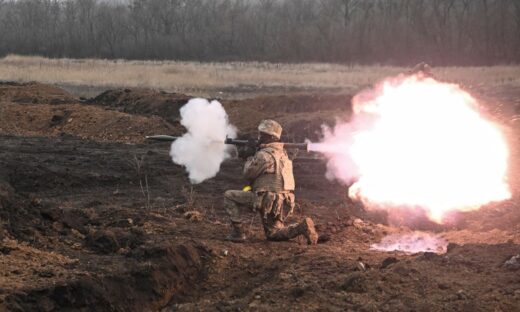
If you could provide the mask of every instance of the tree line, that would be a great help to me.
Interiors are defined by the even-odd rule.
[[[52,57],[92,58],[159,59],[214,61],[330,62],[353,64],[375,64],[409,65],[419,61],[426,61],[438,65],[482,65],[516,63],[520,62],[520,0],[137,0],[117,1],[83,0],[0,0],[0,56],[11,53]]]

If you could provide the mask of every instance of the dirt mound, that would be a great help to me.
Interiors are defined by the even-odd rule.
[[[261,97],[246,100],[234,101],[224,101],[223,104],[230,118],[231,123],[235,125],[243,136],[256,136],[256,128],[260,121],[267,118],[274,119],[280,122],[284,128],[283,140],[291,142],[302,141],[305,139],[316,139],[320,136],[322,124],[333,125],[337,118],[349,118],[351,110],[350,96],[340,95],[327,95],[309,94],[307,95],[281,96]]]
[[[311,94],[297,94],[293,95],[263,96],[245,100],[223,101],[225,104],[227,109],[240,109],[246,107],[250,107],[256,110],[278,115],[283,114],[304,113],[325,111],[346,110],[346,111],[350,110],[351,96],[343,95]]]
[[[178,168],[172,166],[168,156],[151,151],[145,146],[136,147],[125,144],[96,142],[67,137],[58,139],[42,138],[1,137],[0,164],[4,178],[0,186],[0,266],[8,269],[0,278],[0,311],[50,311],[54,310],[125,311],[157,310],[172,300],[181,300],[191,287],[204,276],[207,262],[211,257],[202,245],[191,241],[153,236],[151,230],[170,220],[154,217],[151,211],[141,209],[143,195],[139,191],[141,177],[145,183],[143,191],[150,189],[166,194],[173,185],[179,185]],[[109,204],[122,198],[133,198],[122,206]],[[112,155],[106,151],[120,151],[120,155]],[[83,198],[81,203],[75,201],[79,198]],[[145,157],[152,158],[149,164]]]
[[[0,179],[0,241],[8,236],[27,241],[35,241],[42,235],[46,234],[50,227],[50,223],[43,217],[41,212],[45,209],[41,202],[30,199],[26,197],[19,196],[7,179]],[[6,170],[2,168],[4,174]]]
[[[108,111],[100,107],[78,104],[60,105],[36,104],[24,104],[2,103],[1,110],[0,133],[9,135],[32,136],[52,136],[71,135],[86,139],[105,141],[136,142],[142,142],[145,136],[154,133],[178,134],[182,133],[182,128],[172,126],[161,118],[156,116],[149,117],[132,115],[115,111]]]
[[[39,311],[72,310],[105,311],[152,311],[160,309],[173,299],[181,298],[183,293],[202,277],[208,253],[203,247],[192,244],[182,244],[175,246],[166,244],[137,249],[125,259],[121,258],[113,271],[104,274],[100,272],[94,276],[87,274],[79,274],[71,280],[52,285],[44,286],[30,291],[17,293],[8,296],[4,299],[5,308],[11,311]],[[52,277],[55,273],[47,269],[46,277]]]
[[[50,85],[33,82],[26,83],[8,82],[0,82],[0,102],[10,102],[26,104],[57,104],[74,103],[78,101],[76,97],[61,88]]]
[[[241,136],[255,136],[258,123],[263,119],[270,118],[279,120],[286,129],[284,139],[291,141],[300,141],[306,138],[315,138],[319,136],[320,129],[322,124],[333,124],[337,116],[348,118],[351,108],[350,103],[351,97],[343,95],[301,94],[288,96],[283,95],[277,96],[266,96],[243,100],[221,100],[229,116],[231,123],[238,127]],[[94,98],[90,99],[85,103],[111,108],[131,114],[144,115],[155,115],[163,118],[174,125],[179,127],[179,109],[190,100],[190,96],[174,93],[161,92],[148,89],[117,89],[107,91]]]
[[[95,97],[84,102],[90,104],[99,105],[120,111],[132,114],[149,115],[157,115],[172,123],[178,123],[179,114],[179,110],[191,97],[182,94],[162,92],[149,89],[116,89],[106,91]]]
[[[503,266],[504,262],[520,252],[520,246],[512,243],[502,244],[468,244],[464,246],[450,245],[448,253],[444,255],[425,253],[410,255],[398,252],[382,253],[370,251],[370,243],[377,239],[374,233],[387,230],[373,224],[363,223],[362,226],[337,227],[332,238],[328,243],[305,249],[295,244],[264,244],[257,240],[238,246],[213,244],[215,250],[229,250],[228,257],[218,259],[203,286],[203,290],[184,302],[172,305],[172,311],[212,310],[215,306],[220,311],[254,310],[263,311],[279,311],[291,309],[304,311],[326,309],[332,311],[436,311],[445,309],[451,311],[486,311],[498,308],[504,311],[516,311],[520,298],[518,278],[508,269]]]
[[[10,184],[6,181],[0,180],[0,240],[4,238],[9,230],[11,229],[11,224],[10,220],[14,204],[14,191]]]

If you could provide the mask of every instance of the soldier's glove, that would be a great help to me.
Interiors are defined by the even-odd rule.
[[[245,160],[250,157],[254,155],[256,152],[256,148],[255,148],[248,146],[239,146],[241,147],[237,147],[238,156],[242,159]]]
[[[248,141],[247,146],[252,149],[256,150],[257,149],[259,145],[259,141],[255,139],[250,138],[250,139],[246,140]]]

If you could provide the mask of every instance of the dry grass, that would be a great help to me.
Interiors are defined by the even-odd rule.
[[[349,66],[333,64],[281,64],[252,62],[214,63],[181,62],[171,61],[141,61],[82,59],[51,59],[40,57],[29,57],[10,55],[0,60],[0,80],[21,81],[21,82],[32,81],[62,85],[106,88],[117,87],[145,87],[177,92],[194,93],[201,95],[213,95],[221,90],[225,92],[234,89],[238,92],[257,93],[292,90],[320,89],[335,90],[341,92],[352,92],[388,76],[394,75],[407,70],[406,68],[382,66]],[[458,67],[434,68],[435,75],[445,80],[471,85],[501,86],[505,85],[520,86],[520,66],[495,66],[493,67]]]

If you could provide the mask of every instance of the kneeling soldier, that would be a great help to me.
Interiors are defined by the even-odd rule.
[[[289,158],[280,140],[282,128],[275,120],[263,120],[258,127],[260,147],[254,156],[248,158],[244,166],[243,175],[252,184],[252,191],[229,190],[225,192],[224,197],[225,208],[229,215],[233,229],[227,239],[232,241],[239,242],[245,241],[246,237],[240,217],[240,210],[258,211],[261,217],[266,238],[273,241],[284,241],[303,234],[307,240],[308,244],[317,244],[318,237],[312,219],[306,217],[302,222],[284,226],[284,219],[287,211],[292,212],[295,204],[295,198],[294,193],[295,185],[292,162]]]

